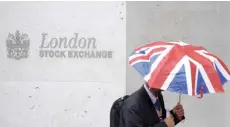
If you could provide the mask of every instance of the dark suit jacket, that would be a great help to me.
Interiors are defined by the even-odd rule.
[[[120,120],[119,127],[167,127],[166,123],[164,122],[160,122],[156,111],[154,106],[151,101],[151,99],[148,94],[143,85],[139,90],[130,95],[130,97],[126,99],[120,113]],[[161,94],[159,97],[162,108],[163,119],[166,118],[166,110],[164,104],[163,96]],[[176,117],[175,120],[175,124],[177,124],[180,122]]]

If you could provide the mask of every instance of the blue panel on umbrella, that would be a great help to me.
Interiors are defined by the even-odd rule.
[[[141,54],[145,54],[145,51],[140,51]]]
[[[215,67],[217,71],[217,72],[223,86],[227,81],[227,80],[222,74],[216,65],[215,66]]]
[[[197,87],[196,91],[198,95],[200,94],[200,90],[202,86],[204,86],[204,90],[203,93],[206,94],[204,93],[209,93],[209,91],[206,85],[207,85],[204,81],[204,80],[200,72],[201,71],[198,71],[197,82]]]
[[[179,93],[186,94],[188,94],[187,84],[186,77],[185,69],[184,65],[180,68],[179,72],[177,72],[175,76],[169,86],[167,90],[168,91]]]
[[[149,73],[151,66],[158,57],[160,55],[154,55],[156,56],[152,56],[150,60],[150,62],[139,62],[133,65],[133,66],[143,77],[147,75]]]

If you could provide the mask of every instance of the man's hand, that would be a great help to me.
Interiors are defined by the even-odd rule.
[[[184,110],[182,105],[180,104],[178,104],[173,108],[173,112],[177,115],[179,120],[181,120],[184,115]]]
[[[167,125],[167,127],[174,127],[175,125],[174,119],[172,115],[171,115],[165,119],[164,120],[164,121]]]

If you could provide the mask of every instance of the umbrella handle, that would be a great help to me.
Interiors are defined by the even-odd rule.
[[[178,104],[181,104],[181,98],[182,94],[179,94],[179,99]]]

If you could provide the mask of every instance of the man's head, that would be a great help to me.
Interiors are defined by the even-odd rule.
[[[146,81],[146,84],[150,91],[155,95],[157,95],[161,93],[161,91],[162,91],[164,90],[154,88],[150,88],[148,83]]]

